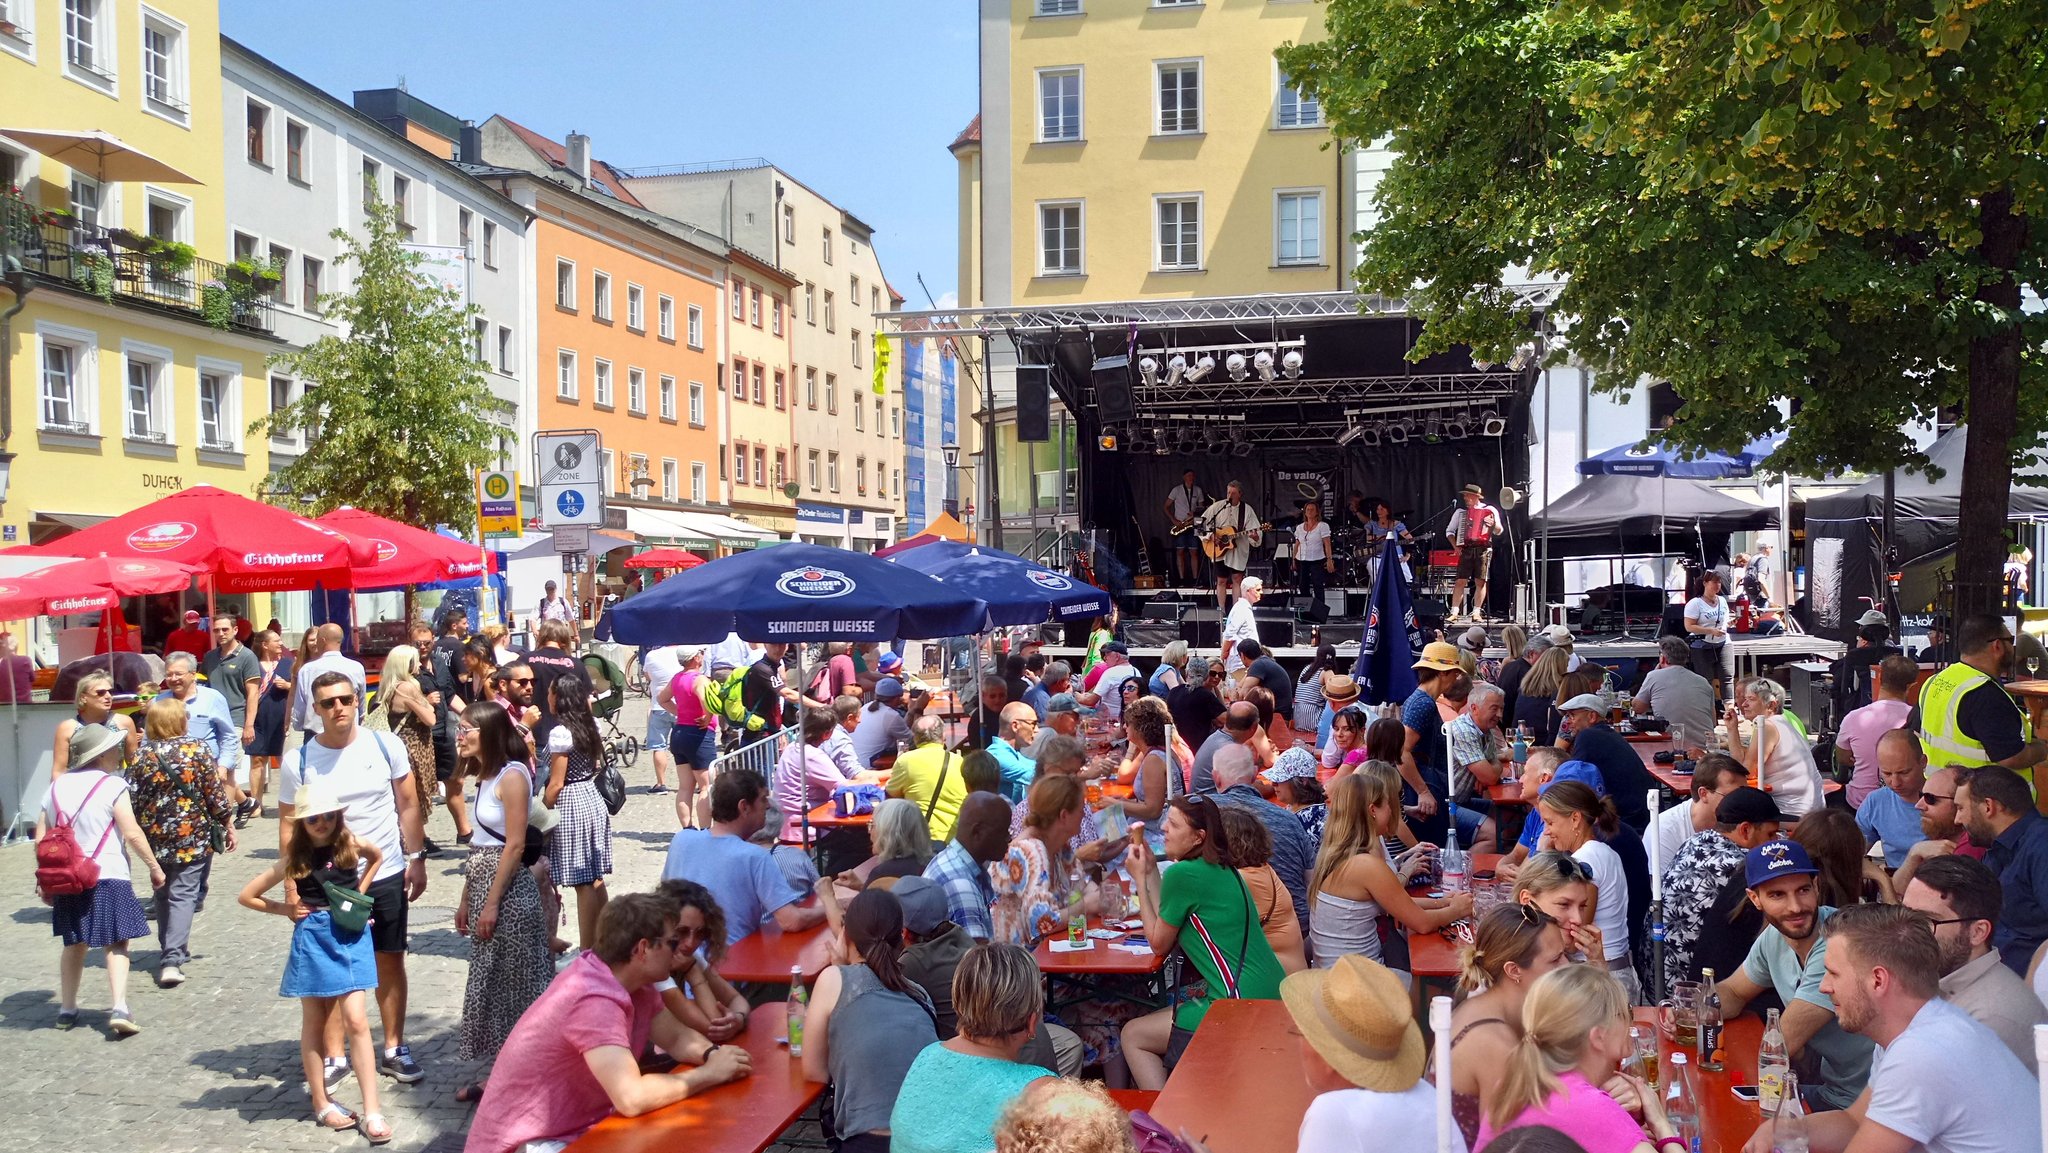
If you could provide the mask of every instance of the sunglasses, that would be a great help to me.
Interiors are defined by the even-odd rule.
[[[113,690],[109,688],[97,688],[89,692],[88,695],[95,696],[102,696],[111,697],[113,694]]]
[[[508,679],[506,683],[517,685],[530,685],[536,682],[533,677],[526,677],[524,678],[516,678]]]
[[[1558,866],[1558,872],[1561,877],[1568,880],[1575,879],[1591,882],[1595,879],[1593,873],[1589,866],[1575,858],[1564,856],[1559,859]]]
[[[1956,793],[1937,793],[1930,790],[1922,789],[1921,796],[1935,802],[1944,801],[1953,802],[1956,796]]]
[[[330,811],[297,818],[306,823],[326,822],[339,819],[340,815],[339,811]]]
[[[338,707],[352,707],[356,701],[356,697],[352,694],[317,699],[316,706],[323,709]]]

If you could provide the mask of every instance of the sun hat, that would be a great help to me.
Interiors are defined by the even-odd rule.
[[[1277,757],[1274,765],[1260,773],[1260,777],[1270,783],[1276,784],[1295,779],[1313,778],[1318,775],[1318,763],[1316,757],[1306,749],[1291,746]]]
[[[1470,483],[1463,486],[1462,493],[1467,495],[1484,496],[1484,489],[1478,484],[1474,483]]]
[[[1745,859],[1746,887],[1755,888],[1776,877],[1799,875],[1817,875],[1820,871],[1812,862],[1804,847],[1795,841],[1782,839],[1768,842],[1750,850]]]
[[[1383,1092],[1403,1092],[1417,1085],[1425,1065],[1426,1049],[1413,1015],[1409,993],[1389,969],[1360,955],[1341,955],[1330,969],[1309,969],[1287,976],[1281,984],[1281,997],[1300,1032],[1333,1070],[1358,1087]]]
[[[1357,700],[1361,691],[1355,679],[1347,674],[1324,671],[1321,675],[1321,687],[1326,700],[1335,708],[1342,708],[1341,702],[1346,703]]]
[[[78,725],[69,739],[69,764],[74,768],[88,767],[108,751],[125,740],[125,734],[107,725],[94,723]]]
[[[1544,629],[1540,635],[1554,646],[1570,646],[1574,640],[1573,634],[1567,626],[1560,624],[1552,624]]]
[[[1092,716],[1098,711],[1083,704],[1071,693],[1058,693],[1049,698],[1046,707],[1047,715],[1058,713],[1073,713],[1085,716]]]
[[[877,682],[874,690],[877,698],[885,700],[895,699],[904,695],[904,687],[902,682],[894,677],[884,677]]]
[[[1457,646],[1446,642],[1437,641],[1425,645],[1419,658],[1412,663],[1411,668],[1427,668],[1439,671],[1452,671],[1461,669],[1460,651]]]
[[[1607,710],[1607,705],[1598,693],[1583,693],[1571,698],[1558,707],[1560,712],[1568,712],[1580,710],[1589,710],[1604,714]]]
[[[885,669],[900,667],[902,660],[901,655],[893,651],[885,651],[878,659],[878,667]]]
[[[338,791],[323,781],[311,781],[300,787],[293,803],[293,819],[302,821],[319,815],[343,811],[345,807]]]
[[[1488,642],[1488,633],[1483,625],[1473,625],[1460,635],[1456,643],[1461,648],[1476,653],[1484,650]]]
[[[938,884],[921,876],[913,875],[898,878],[891,891],[901,906],[905,928],[922,937],[948,919],[949,905],[945,890]]]
[[[1866,611],[1857,619],[1856,624],[1860,627],[1874,625],[1885,625],[1889,623],[1886,615],[1882,610],[1872,609]]]

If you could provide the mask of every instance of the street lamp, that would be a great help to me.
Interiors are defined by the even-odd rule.
[[[15,459],[15,454],[0,448],[0,508],[4,508],[8,494],[11,475],[11,467]],[[4,355],[4,351],[0,351],[0,355]]]
[[[959,466],[961,447],[955,442],[947,442],[941,446],[942,455],[945,466],[950,470]],[[0,489],[0,494],[4,494],[4,489]]]

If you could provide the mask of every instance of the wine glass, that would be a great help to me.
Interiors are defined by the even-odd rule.
[[[2036,654],[2031,654],[2025,659],[2024,663],[2030,678],[2038,677],[2042,662],[2040,656]]]

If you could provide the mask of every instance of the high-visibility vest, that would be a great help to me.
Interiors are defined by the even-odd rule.
[[[1960,729],[1958,717],[1960,704],[1965,695],[1991,679],[1988,675],[1964,663],[1958,662],[1943,669],[1924,683],[1919,700],[1921,738],[1929,770],[1945,767],[1979,767],[1992,763],[1983,744]],[[2022,740],[2032,741],[2031,726],[2021,710]],[[2020,769],[2020,775],[2031,780],[2031,772]]]

